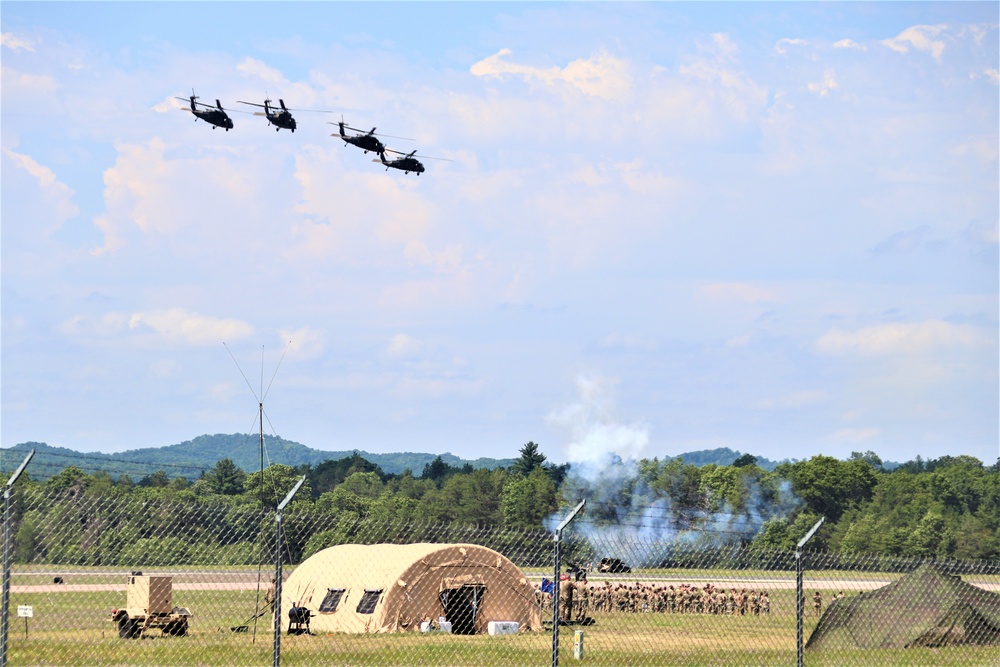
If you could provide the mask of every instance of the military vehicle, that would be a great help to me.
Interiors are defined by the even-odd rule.
[[[158,628],[164,635],[185,636],[188,632],[188,619],[193,616],[187,608],[172,606],[172,576],[144,576],[132,574],[128,576],[126,587],[127,595],[126,608],[112,608],[110,620],[117,625],[119,637],[123,639],[139,639],[147,629]]]
[[[604,573],[631,573],[631,568],[621,560],[617,558],[602,558],[599,563],[598,567],[598,571]]]

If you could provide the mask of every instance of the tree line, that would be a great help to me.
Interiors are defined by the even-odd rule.
[[[299,467],[277,464],[250,473],[224,458],[194,481],[160,471],[136,480],[103,472],[88,474],[71,465],[43,482],[22,475],[15,488],[16,556],[19,562],[98,564],[133,564],[153,554],[169,563],[254,563],[264,545],[260,536],[272,530],[274,507],[303,475],[307,479],[287,509],[286,538],[290,563],[335,543],[467,538],[480,526],[504,553],[520,549],[523,563],[547,552],[551,519],[586,497],[589,502],[582,523],[589,528],[640,525],[662,529],[656,537],[724,535],[744,546],[789,551],[820,517],[827,519],[809,547],[834,553],[926,558],[995,559],[1000,557],[1000,461],[990,466],[968,455],[910,462],[887,471],[873,452],[854,453],[847,461],[821,455],[802,461],[781,463],[771,472],[757,466],[755,457],[746,454],[731,465],[691,465],[678,458],[611,461],[589,480],[575,466],[550,464],[534,442],[528,442],[510,467],[491,469],[451,465],[438,457],[420,471],[389,475],[359,454]],[[437,526],[438,534],[420,536],[419,527]]]

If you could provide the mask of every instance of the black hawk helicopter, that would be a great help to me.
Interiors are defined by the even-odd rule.
[[[398,169],[404,171],[404,173],[415,172],[418,176],[425,171],[425,167],[419,160],[414,157],[416,150],[409,153],[404,153],[390,149],[386,149],[380,155],[380,160],[372,160],[377,163],[380,162],[386,167],[386,172],[390,168]],[[385,157],[385,152],[390,152],[404,157],[388,160]],[[426,156],[422,156],[423,159],[432,159],[446,161],[452,161],[448,159]]]
[[[339,125],[339,134],[332,134],[331,136],[338,137],[344,141],[345,145],[350,144],[363,149],[366,153],[370,151],[375,152],[384,157],[384,153],[387,149],[378,137],[382,136],[413,141],[402,137],[394,137],[391,135],[376,135],[374,126],[370,131],[366,132],[362,130],[347,126],[343,120],[335,124]],[[360,133],[356,135],[349,135],[345,133],[345,129]]]
[[[217,127],[222,127],[227,131],[234,127],[231,119],[221,105],[221,103],[217,98],[215,107],[203,103],[197,102],[198,96],[197,97],[192,89],[192,93],[189,99],[178,97],[176,99],[190,102],[190,109],[185,109],[190,111],[195,117],[196,122],[198,117],[212,125],[213,130]],[[200,110],[198,107],[204,107]]]
[[[276,132],[283,128],[291,130],[294,134],[297,124],[290,111],[306,111],[311,112],[332,113],[328,111],[318,110],[299,110],[287,108],[283,100],[279,99],[280,110],[272,106],[270,99],[265,98],[264,105],[242,101],[237,101],[240,103],[264,108],[264,113],[254,111],[254,115],[261,115],[267,117],[269,124],[276,125]]]

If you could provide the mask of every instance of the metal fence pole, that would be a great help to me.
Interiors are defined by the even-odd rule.
[[[558,526],[554,534],[554,569],[553,594],[552,663],[552,667],[558,667],[559,661],[558,649],[559,645],[559,603],[560,581],[561,538],[563,529],[569,524],[582,509],[586,502],[586,498],[580,502]]]
[[[10,574],[12,554],[11,545],[11,529],[10,500],[12,493],[12,487],[26,467],[36,451],[32,449],[18,468],[7,481],[4,489],[3,528],[3,562],[2,585],[2,603],[0,623],[0,667],[6,667],[8,642],[9,622]]]
[[[802,548],[813,536],[825,520],[825,516],[819,519],[801,540],[797,544],[795,555],[796,567],[796,629],[797,667],[804,667],[803,637],[804,596],[803,588]]]
[[[304,474],[277,507],[276,514],[275,555],[275,575],[274,612],[273,621],[274,625],[273,644],[273,667],[280,667],[281,608],[282,578],[281,533],[281,529],[284,509],[305,481],[306,477]]]

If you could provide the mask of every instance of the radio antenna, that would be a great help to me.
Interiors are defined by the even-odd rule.
[[[265,450],[264,425],[265,414],[264,409],[264,400],[272,385],[283,360],[292,342],[288,341],[266,389],[264,387],[264,347],[261,348],[261,372],[260,393],[256,392],[225,341],[223,344],[243,378],[258,404],[258,409],[260,476],[260,507],[261,517],[260,524],[263,528],[266,509],[265,498],[264,470]],[[257,588],[257,599],[255,603],[255,610],[259,610],[261,581],[263,562],[265,552],[262,532],[260,555],[258,565]],[[257,619],[263,614],[258,611],[254,617],[254,628],[252,642],[255,644],[257,624]],[[279,624],[280,619],[274,621]],[[273,427],[268,419],[269,426]]]

